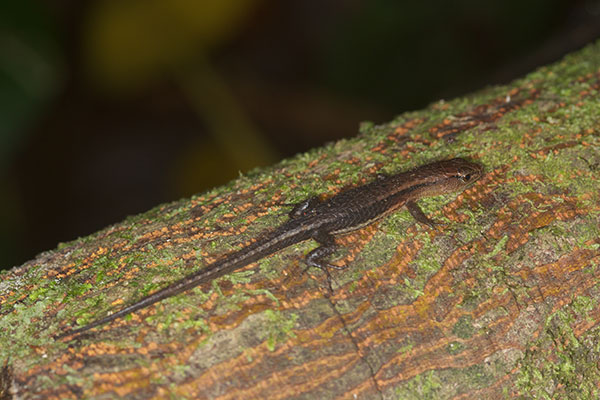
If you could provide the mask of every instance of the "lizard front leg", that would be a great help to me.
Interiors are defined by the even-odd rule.
[[[288,215],[290,219],[299,218],[297,217],[305,216],[312,212],[315,206],[321,202],[319,198],[315,196],[316,197],[311,197],[299,203],[295,204],[291,210]]]
[[[426,216],[422,210],[419,206],[415,201],[409,201],[405,204],[409,212],[417,221],[421,223],[429,226],[433,228],[438,223]]]

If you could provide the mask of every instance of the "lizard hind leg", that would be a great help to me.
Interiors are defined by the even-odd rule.
[[[309,268],[313,267],[321,269],[326,275],[330,293],[333,293],[332,284],[332,278],[329,269],[334,269],[341,270],[346,268],[346,266],[337,266],[329,263],[324,259],[333,253],[334,253],[337,247],[334,237],[329,232],[317,232],[313,237],[314,240],[318,242],[320,246],[308,253],[305,260],[307,267],[304,272]]]

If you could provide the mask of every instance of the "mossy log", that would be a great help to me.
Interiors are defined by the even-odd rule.
[[[600,382],[600,191],[600,41],[506,86],[491,87],[464,98],[437,102],[422,111],[406,113],[383,125],[362,124],[360,134],[251,173],[213,191],[165,205],[49,251],[0,275],[0,398],[38,399],[177,398],[236,399],[341,399],[598,398]],[[404,209],[370,226],[338,238],[341,249],[331,261],[346,268],[332,271],[333,294],[322,272],[304,269],[303,257],[317,245],[312,240],[294,245],[243,269],[70,340],[54,340],[56,334],[105,315],[231,252],[287,219],[288,205],[318,194],[331,195],[374,179],[375,174],[398,172],[433,161],[462,156],[485,166],[485,176],[464,192],[421,200],[426,214],[441,223],[433,228],[417,224]]]

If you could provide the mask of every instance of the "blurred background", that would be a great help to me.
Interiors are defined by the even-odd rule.
[[[0,4],[0,269],[19,265],[39,253],[167,201],[171,201],[218,186],[255,167],[269,165],[281,159],[337,139],[355,135],[360,121],[384,122],[405,111],[419,109],[438,99],[455,97],[492,84],[505,83],[600,38],[600,0],[405,1],[389,0],[205,0],[19,0]]]

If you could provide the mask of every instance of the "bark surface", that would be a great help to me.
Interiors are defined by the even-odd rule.
[[[244,177],[210,192],[159,207],[47,252],[0,276],[0,399],[208,398],[213,399],[356,399],[585,398],[598,398],[600,381],[600,267],[600,46],[599,42],[506,86],[489,88],[464,98],[434,104],[425,110],[407,113],[384,125],[362,124],[360,136],[323,147]],[[377,173],[390,173],[451,157],[465,157],[485,165],[486,175],[462,194],[435,197],[420,202],[427,215],[442,223],[433,228],[418,225],[404,209],[370,226],[337,239],[342,249],[331,260],[346,269],[332,271],[334,292],[330,296],[324,274],[317,271],[304,272],[303,256],[317,245],[312,240],[291,247],[229,275],[94,330],[74,341],[56,341],[51,338],[76,323],[84,324],[137,299],[243,246],[287,219],[288,205],[318,194],[330,195],[373,179]]]

